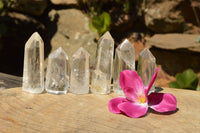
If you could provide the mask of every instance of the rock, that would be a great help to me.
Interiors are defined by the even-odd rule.
[[[196,72],[200,72],[200,67],[199,69],[200,63],[200,53],[198,52],[194,52],[187,49],[180,49],[170,50],[162,49],[154,47],[153,47],[150,49],[153,54],[156,58],[156,63],[160,65],[161,65],[163,70],[170,75],[175,76],[176,74],[181,72],[181,73],[185,70],[190,68],[191,69],[192,69]]]
[[[22,76],[23,68],[24,50],[24,46],[26,42],[33,32],[37,31],[42,35],[44,35],[45,26],[40,22],[32,17],[19,13],[14,12],[10,12],[7,14],[3,14],[0,18],[0,22],[1,32],[3,28],[4,29],[4,33],[0,35],[0,61],[1,59],[0,68],[1,72],[8,73],[14,75]]]
[[[187,23],[185,26],[185,28],[184,33],[187,34],[200,34],[200,27],[194,25],[190,23]]]
[[[52,4],[57,5],[77,5],[78,3],[78,1],[76,0],[50,0]]]
[[[134,13],[128,14],[118,10],[112,10],[114,11],[110,12],[112,22],[111,25],[111,29],[115,32],[119,32],[124,33],[126,31],[131,29],[135,23],[136,19],[136,17]]]
[[[176,32],[181,32],[183,29],[184,19],[182,15],[181,17],[181,11],[178,10],[174,11],[172,10],[178,6],[178,3],[174,1],[165,1],[159,4],[152,5],[151,7],[147,7],[145,11],[145,23],[148,28],[154,31],[159,33]]]
[[[62,47],[66,52],[69,57],[70,66],[71,64],[72,55],[81,47],[85,48],[89,53],[90,55],[90,68],[93,69],[95,64],[95,60],[97,47],[97,44],[94,39],[98,37],[97,33],[90,31],[88,26],[89,24],[89,20],[87,16],[83,14],[80,10],[74,9],[66,9],[64,10],[53,10],[49,12],[49,17],[51,21],[51,23],[49,23],[47,27],[48,31],[47,30],[48,37],[49,35],[51,39],[50,42],[51,48],[50,53],[59,47]],[[56,25],[58,26],[53,28],[52,24],[55,23],[54,27]],[[47,59],[46,59],[45,63],[46,64],[47,63]],[[55,32],[55,34],[51,34]]]
[[[156,60],[157,64],[161,65],[163,70],[169,74],[175,76],[177,72],[178,73],[190,68],[194,70],[196,72],[200,72],[200,67],[199,69],[200,63],[200,43],[195,42],[197,37],[200,35],[179,34],[168,34],[164,35],[158,34],[159,35],[155,35],[146,42],[147,46],[148,45],[154,46],[150,48],[150,49],[153,54],[156,58]]]
[[[2,0],[5,1],[7,3],[8,3],[9,8],[14,9],[12,10],[19,11],[25,13],[27,13],[33,15],[39,16],[42,15],[47,6],[48,2],[48,0],[19,0],[12,2],[13,1],[8,2],[7,0]]]
[[[193,35],[195,34],[163,34],[165,35],[161,34],[155,34],[154,36],[147,40],[146,44],[149,45],[164,49],[174,50],[175,49],[183,49],[183,48],[198,52],[200,52],[200,49],[197,49],[200,47],[200,43],[195,42],[197,37],[199,36],[199,34]]]
[[[189,0],[175,0],[177,1],[161,0],[157,1],[157,0],[144,0],[140,1],[137,1],[137,5],[138,15],[139,16],[144,20],[146,27],[157,33],[161,33],[178,32],[183,32],[185,29],[185,24],[190,23],[197,25],[198,23],[198,19],[200,19],[199,9],[197,7],[199,7],[199,3],[200,3],[198,0],[191,0],[191,4]],[[195,13],[196,11],[197,15],[195,17]],[[196,10],[193,9],[195,8]]]

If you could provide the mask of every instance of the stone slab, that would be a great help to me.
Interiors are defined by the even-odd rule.
[[[85,132],[89,133],[98,132],[100,133],[105,132],[111,133],[112,132],[122,133],[126,132],[131,133],[158,133],[156,132],[169,133],[174,132],[181,133],[196,132],[200,130],[200,92],[187,90],[177,89],[163,88],[162,92],[171,93],[175,95],[177,99],[178,103],[177,108],[177,113],[168,114],[170,113],[161,114],[150,111],[147,115],[141,118],[134,119],[118,114],[113,114],[108,111],[108,101],[112,98],[117,96],[116,94],[112,93],[108,95],[97,95],[93,94],[81,95],[77,95],[69,93],[65,95],[54,95],[46,93],[40,94],[35,94],[35,95],[23,92],[21,88],[14,88],[10,89],[6,89],[0,90],[0,132],[71,132],[69,133],[78,132]]]
[[[5,89],[10,88],[21,87],[22,85],[22,77],[15,76],[3,73],[0,72],[0,89]]]
[[[200,52],[200,43],[195,42],[197,37],[200,35],[198,34],[179,34],[173,33],[175,34],[156,34],[152,37],[149,40],[148,38],[146,44],[149,45],[164,49],[174,50],[175,49],[188,49],[192,51]]]

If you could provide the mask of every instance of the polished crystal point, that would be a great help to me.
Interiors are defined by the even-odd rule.
[[[135,50],[131,43],[126,39],[116,48],[115,54],[114,69],[113,83],[114,85],[113,89],[116,94],[120,95],[124,95],[123,91],[120,86],[119,83],[119,76],[121,71],[122,73],[122,71],[127,69],[130,70],[135,70]]]
[[[100,38],[99,43],[97,58],[96,67],[92,74],[91,88],[91,92],[93,93],[100,94],[106,94],[110,93],[111,83],[112,74],[113,62],[114,43],[114,41],[112,37],[109,32],[107,32]]]
[[[85,94],[89,93],[89,79],[90,74],[89,67],[89,53],[82,47],[78,49],[72,57],[71,73],[70,92],[74,93],[75,94]]]
[[[32,34],[32,35],[26,43],[25,46],[24,62],[23,77],[23,83],[22,87],[23,91],[29,92],[32,93],[42,93],[44,89],[44,65],[43,67],[44,61],[44,43],[42,39],[38,33],[36,32]]]
[[[139,55],[138,68],[138,73],[140,76],[143,82],[144,86],[148,86],[155,71],[156,60],[154,56],[152,54],[149,49],[145,48]],[[153,85],[152,88],[151,87],[150,92],[154,92],[155,91],[155,87]]]
[[[60,47],[59,48],[49,55],[48,60],[47,72],[46,77],[46,81],[45,86],[46,90],[48,93],[57,94],[66,94],[69,87],[69,66],[68,57],[64,50]]]

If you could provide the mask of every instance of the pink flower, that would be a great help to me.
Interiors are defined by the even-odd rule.
[[[152,93],[148,95],[148,93],[154,82],[157,76],[157,75],[159,68],[158,68],[152,77],[149,86],[145,87],[141,79],[138,74],[134,71],[128,70],[126,70],[120,73],[119,83],[124,92],[126,96],[126,98],[122,97],[119,97],[111,99],[108,104],[108,107],[111,113],[122,113],[130,117],[135,118],[143,116],[147,113],[148,109],[148,108],[152,108],[154,110],[158,112],[163,112],[174,111],[176,110],[177,102],[176,98],[172,94],[166,93]]]

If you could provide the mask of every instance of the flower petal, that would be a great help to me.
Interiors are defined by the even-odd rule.
[[[135,104],[129,101],[122,103],[118,105],[118,108],[124,113],[128,116],[132,118],[135,118],[140,117],[146,114],[146,113],[148,109],[148,108],[147,106],[143,106],[138,104]]]
[[[122,103],[126,101],[127,101],[127,99],[122,97],[119,97],[111,99],[108,103],[108,108],[110,112],[115,113],[121,113],[121,112],[118,107],[118,104]]]
[[[129,70],[124,70],[124,71],[120,73],[119,81],[120,85],[124,92],[126,96],[129,100],[135,101],[136,98],[137,100],[137,93],[144,93],[143,83],[141,79],[137,73],[137,72]]]
[[[148,95],[148,93],[152,86],[155,81],[155,80],[157,76],[158,70],[159,72],[160,68],[157,68],[155,71],[155,72],[152,77],[148,87],[145,92],[146,95]]]
[[[155,110],[156,111],[161,112],[165,112],[172,111],[176,110],[177,105],[177,101],[175,96],[169,93],[151,93],[148,97],[148,103],[149,107]]]

